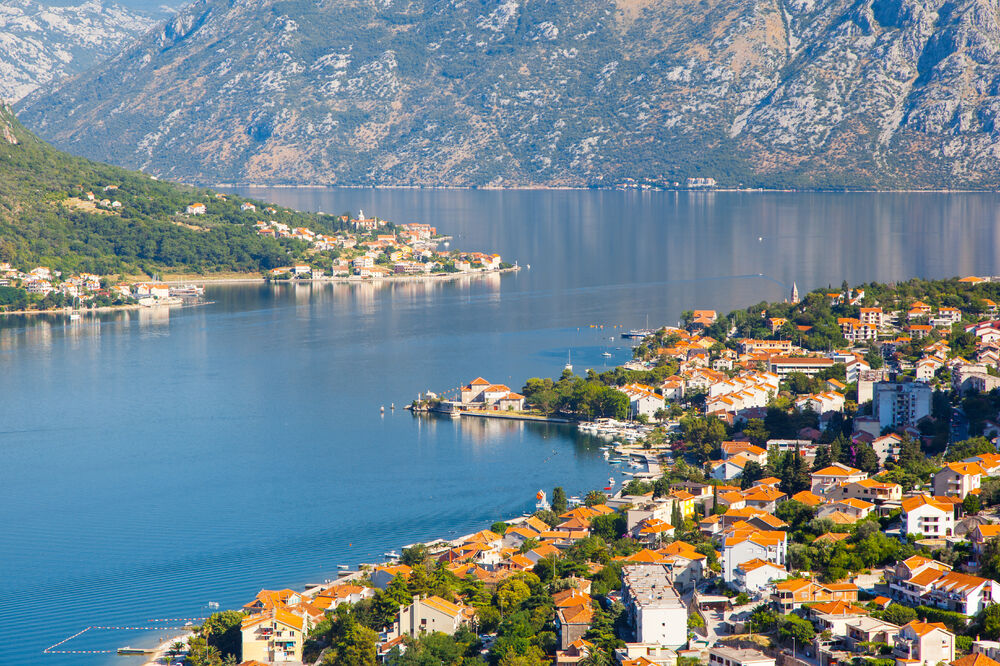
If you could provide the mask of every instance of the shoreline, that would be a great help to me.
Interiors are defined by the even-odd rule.
[[[170,279],[160,280],[164,284],[171,285],[194,284],[237,284],[252,283],[275,284],[324,283],[365,284],[396,281],[401,282],[426,282],[455,280],[464,277],[473,277],[507,273],[520,271],[523,267],[519,266],[485,271],[478,271],[416,275],[392,275],[381,277],[361,277],[357,276],[343,277],[301,278],[285,280],[268,280],[262,275],[255,277],[223,277],[215,278],[208,276],[174,280]]]
[[[309,283],[356,284],[374,284],[386,282],[418,282],[451,281],[467,277],[481,277],[490,275],[517,272],[521,270],[521,266],[485,271],[477,271],[420,275],[393,275],[382,277],[336,277],[308,278],[285,280],[268,280],[262,276],[254,277],[223,277],[215,278],[207,276],[173,280],[161,280],[162,284],[173,285],[181,285],[192,284],[197,285],[254,284],[290,284]],[[102,306],[95,308],[76,309],[68,307],[48,310],[32,310],[0,311],[0,316],[17,315],[60,315],[67,316],[74,313],[83,315],[161,307],[187,307],[209,304],[205,302],[193,304],[163,304],[151,306],[132,304],[113,306]]]
[[[182,642],[184,645],[184,654],[186,654],[189,638],[195,634],[191,630],[179,635],[167,639],[156,647],[154,652],[142,666],[161,666],[172,663],[170,659],[163,659],[166,657],[171,645],[176,642]]]
[[[306,190],[341,189],[408,190],[481,191],[499,192],[510,191],[579,191],[612,192],[705,193],[719,192],[736,193],[780,193],[813,194],[968,194],[976,193],[1000,194],[1000,189],[955,189],[951,188],[931,189],[862,189],[840,188],[817,189],[777,188],[736,188],[732,187],[696,188],[654,188],[646,189],[631,187],[627,188],[562,185],[518,185],[496,186],[451,185],[355,184],[258,184],[236,183],[216,183],[192,186],[213,189],[238,189],[242,188],[259,189],[301,189]],[[182,184],[192,185],[181,181],[173,181]]]

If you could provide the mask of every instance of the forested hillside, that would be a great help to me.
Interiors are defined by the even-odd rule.
[[[240,210],[244,199],[216,194],[212,191],[159,181],[142,174],[77,157],[55,150],[23,128],[8,107],[0,107],[0,261],[24,268],[40,264],[65,272],[149,274],[165,270],[207,273],[222,271],[258,271],[288,264],[305,251],[304,242],[288,238],[268,238],[258,235],[252,225],[261,215]],[[298,212],[257,203],[257,207],[270,220],[329,232],[342,227],[339,217]],[[190,217],[183,212],[191,203],[204,203],[207,213]]]

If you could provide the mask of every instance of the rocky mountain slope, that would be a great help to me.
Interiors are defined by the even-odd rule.
[[[199,0],[121,55],[48,93],[30,96],[18,109],[22,121],[63,148],[170,178],[207,182],[499,185],[614,185],[628,178],[658,182],[713,175],[724,185],[827,187],[995,187],[999,185],[1000,29],[995,3],[973,0],[399,0]]]
[[[98,62],[119,53],[132,41],[152,28],[158,19],[167,17],[165,11],[138,12],[103,0],[86,0],[82,3],[59,6],[35,0],[4,0],[0,5],[0,100],[15,101],[37,88],[84,71]]]

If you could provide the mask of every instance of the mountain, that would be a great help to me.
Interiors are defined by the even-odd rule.
[[[242,210],[243,198],[220,195],[208,190],[159,181],[148,176],[60,152],[35,137],[18,122],[10,108],[0,105],[0,261],[25,270],[41,264],[68,274],[82,271],[99,274],[152,274],[167,271],[188,273],[253,272],[291,264],[309,257],[307,244],[294,239],[263,238],[254,228],[255,216]],[[272,206],[266,209],[267,218],[292,226],[301,226],[329,233],[343,227],[338,218]],[[183,214],[192,202],[205,204],[205,212],[195,217]],[[254,204],[264,212],[264,203]]]
[[[627,180],[671,182],[690,176],[713,176],[723,185],[877,188],[995,187],[999,186],[1000,30],[995,6],[983,0],[356,0],[198,0],[124,52],[77,78],[23,100],[18,112],[24,123],[60,147],[169,178],[193,182],[519,186],[543,185],[612,186]]]
[[[36,0],[5,0],[0,6],[0,100],[15,101],[37,88],[81,72],[101,61],[122,51],[128,44],[153,27],[158,20],[167,16],[167,10],[137,11],[100,0],[87,0],[79,4],[57,5]]]

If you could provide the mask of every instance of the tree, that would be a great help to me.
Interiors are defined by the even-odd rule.
[[[963,500],[963,508],[968,515],[977,515],[981,509],[981,502],[978,495],[970,494]]]
[[[759,447],[765,448],[770,435],[763,420],[754,418],[749,420],[742,433],[747,436],[752,444]]]
[[[607,542],[613,541],[621,537],[625,532],[627,528],[627,520],[625,515],[621,513],[616,512],[614,513],[596,516],[591,520],[590,529],[592,535],[602,538]]]
[[[787,615],[782,618],[782,623],[778,633],[779,638],[787,644],[800,647],[804,647],[809,645],[816,633],[814,627],[810,622],[795,615]]]
[[[373,630],[358,623],[351,618],[343,621],[345,625],[336,632],[337,638],[323,659],[324,666],[374,666],[377,662],[377,648],[378,634]]]
[[[568,507],[567,496],[562,486],[553,488],[551,506],[553,511],[557,514],[565,513]]]
[[[805,462],[802,457],[798,445],[794,451],[786,453],[783,458],[779,475],[780,481],[780,490],[790,496],[811,487],[811,478]]]
[[[202,626],[201,633],[205,637],[208,646],[216,648],[222,658],[232,654],[237,657],[241,656],[242,641],[241,624],[246,614],[238,611],[227,610],[212,614]]]
[[[607,495],[601,491],[591,490],[585,497],[584,504],[589,507],[605,504],[607,501]]]
[[[752,487],[754,484],[765,476],[765,470],[758,462],[750,460],[745,465],[741,477],[741,488],[745,490]]]
[[[680,509],[679,502],[675,500],[673,504],[671,519],[671,525],[676,528],[681,528],[683,525],[683,517]]]
[[[818,445],[813,464],[813,471],[817,471],[830,465],[834,461],[832,460],[829,446],[822,443]]]
[[[859,469],[866,472],[871,475],[877,473],[880,467],[879,458],[869,443],[861,442],[856,445],[854,465]]]
[[[984,638],[988,640],[997,640],[1000,636],[1000,604],[989,604],[980,614],[977,619],[977,623],[980,628]]]
[[[888,622],[901,626],[914,620],[917,616],[915,609],[911,607],[896,603],[892,603],[883,613],[883,619]]]
[[[416,544],[408,548],[404,548],[401,555],[400,561],[410,567],[416,567],[422,565],[426,561],[428,554],[428,548],[423,544]]]

